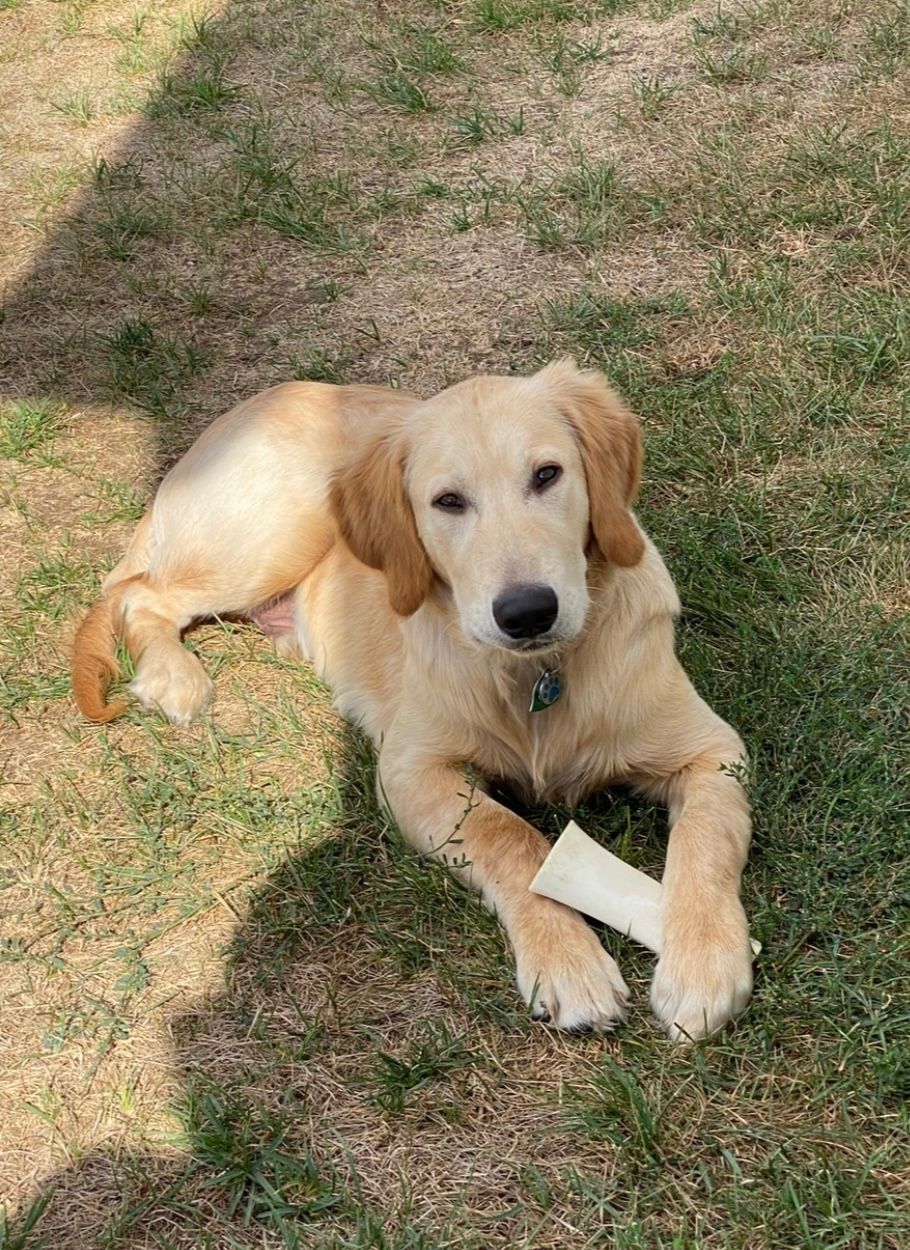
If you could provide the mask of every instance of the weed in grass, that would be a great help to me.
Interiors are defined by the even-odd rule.
[[[50,101],[52,108],[82,126],[86,126],[97,116],[97,111],[87,90],[72,92],[66,92]]]
[[[365,237],[339,217],[346,212],[353,217],[358,206],[350,178],[342,171],[305,182],[298,177],[300,157],[287,158],[279,150],[271,118],[258,116],[248,123],[229,128],[224,135],[232,150],[224,172],[234,183],[225,214],[227,222],[255,221],[286,237],[298,240],[321,253],[361,252],[368,245]]]
[[[201,69],[187,76],[180,71],[166,75],[159,90],[149,106],[150,117],[178,116],[197,111],[215,112],[222,109],[237,98],[239,89],[226,83],[221,66]]]
[[[144,72],[151,68],[164,53],[156,48],[149,36],[148,22],[153,10],[143,7],[135,10],[126,24],[109,28],[110,35],[120,43],[120,49],[115,59],[115,66],[121,73],[131,75]]]
[[[293,1226],[299,1222],[307,1223],[333,1208],[339,1201],[332,1176],[324,1176],[309,1153],[302,1151],[295,1130],[301,1121],[292,1096],[278,1109],[258,1105],[240,1089],[232,1091],[196,1076],[176,1110],[184,1124],[194,1158],[218,1179],[223,1217],[229,1221],[238,1215],[241,1228],[263,1227],[278,1233],[286,1246],[301,1244]]]
[[[38,401],[10,401],[0,406],[0,456],[20,460],[47,457],[61,428],[61,410],[59,405],[50,399]]]
[[[451,43],[437,31],[424,29],[409,23],[403,23],[394,27],[393,35],[389,40],[368,40],[373,66],[384,75],[411,74],[419,76],[426,74],[451,74],[464,72],[466,67],[463,60],[454,50]]]
[[[404,1110],[410,1096],[431,1083],[443,1081],[451,1073],[473,1067],[478,1063],[478,1055],[464,1044],[465,1038],[453,1036],[443,1023],[426,1022],[403,1056],[396,1056],[381,1050],[376,1053],[375,1069],[367,1083],[372,1090],[371,1101],[390,1114],[397,1115]]]
[[[362,234],[350,232],[345,224],[332,221],[328,215],[326,205],[317,198],[311,198],[304,193],[294,200],[264,207],[259,215],[260,222],[280,235],[302,242],[318,252],[331,253],[360,252],[366,247],[367,241]]]
[[[689,0],[646,0],[641,14],[651,21],[662,21],[678,12],[686,10],[689,6]]]
[[[864,236],[873,222],[881,242],[909,238],[907,216],[910,194],[903,172],[910,146],[888,123],[857,134],[847,134],[842,124],[813,127],[794,137],[773,169],[755,169],[750,161],[746,136],[734,131],[720,131],[705,141],[695,163],[700,189],[689,198],[691,219],[697,232],[707,238],[746,239],[754,243],[780,226],[835,230],[850,243],[855,234]],[[812,175],[810,192],[805,189],[806,172]]]
[[[84,519],[87,523],[98,524],[111,524],[121,521],[137,522],[147,510],[147,502],[130,483],[113,481],[106,478],[99,478],[94,493],[99,505],[93,512],[86,514]]]
[[[611,352],[618,348],[634,349],[656,341],[661,318],[685,316],[689,303],[683,295],[677,294],[640,300],[632,299],[623,300],[583,291],[578,295],[564,301],[544,301],[543,320],[548,329],[566,337],[573,350],[578,351],[587,359]]]
[[[209,353],[200,349],[190,341],[157,330],[142,317],[125,320],[112,334],[99,336],[107,349],[109,379],[115,395],[128,397],[154,415],[165,416],[180,402],[179,398],[187,382],[204,368],[209,359]]]
[[[202,281],[194,280],[187,284],[182,293],[189,309],[195,317],[203,317],[211,311],[215,297],[214,291],[208,284]]]
[[[393,128],[384,132],[382,136],[382,146],[374,145],[374,137],[371,135],[371,150],[375,151],[383,166],[398,170],[408,169],[418,162],[420,154],[420,145],[417,139]]]
[[[419,113],[432,111],[434,107],[422,86],[406,73],[399,72],[381,76],[376,82],[366,85],[365,89],[369,95],[379,103],[391,108],[408,113]]]
[[[491,110],[475,105],[470,113],[457,116],[450,123],[456,138],[456,145],[476,146],[485,140],[496,136],[502,132],[503,126],[502,119]]]
[[[51,664],[46,654],[40,655],[41,638],[36,627],[38,618],[24,618],[6,626],[0,658],[0,707],[12,727],[18,727],[18,717],[42,708],[52,701],[69,698],[70,690],[68,674],[59,667]]]
[[[325,99],[330,106],[336,109],[343,109],[348,107],[357,94],[357,84],[353,78],[325,63],[319,73]]]
[[[154,204],[139,199],[131,200],[125,197],[111,205],[107,214],[101,215],[92,224],[94,237],[102,244],[110,258],[118,262],[130,262],[135,257],[137,250],[145,241],[163,237],[167,234],[171,224],[164,213]]]
[[[518,136],[525,133],[525,117],[524,108],[520,107],[517,112],[509,117],[507,121],[509,132],[513,135]]]
[[[80,600],[82,591],[87,581],[89,568],[85,561],[46,556],[19,580],[15,589],[15,599],[27,613],[40,616],[49,622],[57,622],[64,618]]]
[[[32,204],[36,215],[36,224],[43,225],[46,217],[58,211],[70,197],[75,190],[82,186],[85,180],[86,172],[81,164],[73,163],[62,167],[48,175],[31,174],[29,184]]]
[[[5,1250],[43,1250],[47,1244],[46,1239],[37,1232],[43,1217],[54,1196],[53,1190],[49,1190],[34,1200],[24,1212],[16,1219],[15,1226],[11,1225],[5,1203],[0,1208],[0,1245]],[[8,3],[4,5],[0,0],[0,7],[15,7]]]
[[[483,182],[460,192],[458,204],[450,218],[452,228],[459,233],[467,231],[477,226],[490,223],[493,219],[495,207],[501,199],[501,189]]]
[[[404,67],[417,73],[438,74],[446,74],[459,73],[465,70],[464,62],[455,52],[450,44],[436,32],[412,28],[408,31],[413,37],[407,56],[403,63]]]
[[[670,325],[685,324],[691,312],[684,295],[672,293],[660,298],[622,300],[584,290],[577,295],[562,301],[544,300],[540,313],[545,333],[543,353],[549,356],[570,352],[588,365],[606,369],[619,387],[633,398],[650,371],[646,363],[646,350],[656,346]]]
[[[708,81],[717,85],[725,85],[731,83],[739,83],[757,79],[763,72],[764,64],[760,57],[740,45],[732,48],[728,51],[715,53],[705,48],[697,48],[695,55],[696,63]]]
[[[619,178],[615,164],[609,161],[592,162],[582,154],[572,169],[537,194],[516,196],[516,202],[523,216],[525,232],[532,241],[549,250],[571,247],[590,249],[615,239],[630,220],[643,210],[644,198],[625,187]]]
[[[499,32],[510,32],[526,26],[539,26],[555,23],[590,19],[619,12],[626,6],[628,0],[521,0],[473,0],[472,17],[475,28],[480,31]]]
[[[114,38],[121,42],[128,42],[143,35],[153,11],[147,7],[140,7],[133,11],[126,23],[122,26],[111,25],[108,29],[108,33]]]
[[[693,41],[700,42],[719,39],[734,42],[742,38],[746,32],[745,11],[741,9],[723,9],[719,3],[714,13],[709,16],[698,16],[692,19],[691,26]]]
[[[633,96],[638,106],[641,116],[647,120],[654,120],[662,111],[678,87],[665,84],[658,76],[648,76],[637,80],[633,87]]]
[[[594,1139],[611,1141],[632,1153],[643,1163],[659,1163],[661,1156],[661,1112],[653,1107],[630,1069],[621,1065],[606,1054],[601,1060],[592,1076],[590,1088],[575,1093],[575,1112],[584,1131]]]
[[[867,27],[864,45],[858,61],[858,72],[861,78],[868,80],[879,78],[891,79],[907,64],[910,53],[910,10],[904,2],[886,4]]]
[[[143,163],[141,159],[129,157],[116,163],[112,163],[102,156],[95,156],[91,163],[91,179],[93,188],[103,198],[127,192],[135,192],[143,190]]]
[[[534,14],[531,6],[524,0],[476,0],[473,9],[473,19],[478,29],[494,32],[510,31],[528,21],[533,20]],[[541,6],[537,5],[538,12]]]
[[[350,366],[350,359],[347,353],[336,353],[324,348],[316,347],[303,356],[295,356],[289,361],[291,376],[296,379],[341,384],[346,381],[346,371]]]
[[[232,40],[229,30],[224,24],[210,14],[189,13],[189,15],[179,14],[175,24],[178,45],[201,62],[222,62],[230,51]]]
[[[61,35],[68,38],[78,34],[82,29],[85,11],[91,4],[93,0],[67,0],[61,5],[58,29]]]
[[[808,26],[803,35],[805,48],[812,56],[824,61],[836,61],[842,57],[842,46],[838,32],[826,26]]]
[[[239,178],[235,196],[244,211],[251,212],[246,202],[251,195],[257,199],[263,196],[280,198],[295,195],[297,186],[297,171],[301,159],[299,155],[285,156],[279,149],[273,119],[269,114],[259,113],[244,123],[225,128],[222,136],[232,150],[231,171]]]
[[[189,64],[165,71],[156,92],[149,101],[146,112],[154,120],[176,119],[196,115],[217,114],[240,97],[240,89],[227,81],[227,73],[233,49],[229,38],[210,19],[193,17],[180,35],[179,41],[189,54]]]
[[[471,229],[475,223],[472,215],[467,205],[462,201],[450,216],[450,220],[452,228],[456,233],[464,233]]]
[[[414,193],[420,198],[432,200],[452,199],[455,193],[451,187],[431,177],[421,177],[414,183]]]
[[[547,38],[540,38],[541,62],[556,78],[561,92],[568,97],[579,95],[584,79],[582,67],[608,59],[612,52],[604,50],[600,39],[590,41],[569,39],[561,31]]]

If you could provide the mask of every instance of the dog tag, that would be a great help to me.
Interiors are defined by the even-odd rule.
[[[555,670],[543,669],[538,677],[532,689],[529,711],[533,713],[544,709],[554,704],[561,696],[561,685],[559,672]]]

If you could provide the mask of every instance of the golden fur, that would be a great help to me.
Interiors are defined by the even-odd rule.
[[[719,1027],[744,1007],[751,991],[751,951],[738,889],[750,839],[749,807],[736,773],[745,756],[740,738],[697,695],[675,657],[672,627],[679,603],[665,566],[630,510],[641,472],[638,423],[599,376],[563,360],[528,378],[474,378],[425,401],[388,389],[291,383],[258,395],[214,422],[163,482],[154,503],[76,636],[72,682],[78,705],[89,718],[106,721],[123,707],[105,702],[119,636],[137,662],[132,691],[179,725],[201,714],[210,699],[211,683],[180,637],[194,619],[229,612],[269,618],[282,646],[308,656],[336,691],[338,707],[378,746],[380,789],[406,839],[445,861],[495,909],[514,947],[519,989],[534,1011],[562,1027],[605,1029],[622,1017],[628,992],[616,965],[581,916],[527,889],[549,846],[527,822],[466,781],[466,774],[507,781],[525,795],[575,801],[588,792],[622,781],[668,806],[671,829],[664,880],[663,949],[652,987],[652,1007],[672,1037],[698,1037]],[[493,604],[505,588],[550,586],[560,606],[555,621],[539,638],[516,643],[501,630]],[[559,664],[564,696],[543,712],[528,712],[530,691],[541,667]],[[543,464],[562,471],[544,490],[535,476]],[[465,505],[455,511],[438,503],[455,492]]]

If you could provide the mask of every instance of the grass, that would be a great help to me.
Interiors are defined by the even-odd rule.
[[[50,400],[31,402],[26,400],[10,401],[0,409],[0,456],[24,461],[38,457],[46,456],[52,448],[60,428],[60,409]]]
[[[96,109],[88,92],[83,90],[75,93],[67,93],[51,101],[52,107],[81,126],[87,126],[95,117]]]
[[[593,161],[581,152],[568,170],[542,189],[516,196],[528,238],[542,248],[553,250],[572,248],[588,250],[609,243],[642,213],[660,212],[659,203],[624,185],[614,161]]]
[[[124,12],[99,0],[42,11],[4,5],[21,97],[3,132],[16,163],[6,229],[18,276],[5,299],[0,347],[0,516],[4,598],[0,639],[0,988],[9,1007],[0,1026],[0,1246],[16,1250],[270,1245],[369,1250],[610,1245],[621,1250],[901,1250],[908,1242],[907,792],[910,354],[906,95],[910,58],[902,5],[862,11],[831,0],[746,5],[542,0],[436,0],[384,9],[275,0],[204,17],[181,1]],[[250,392],[288,377],[391,383],[429,393],[472,372],[526,371],[564,351],[608,372],[644,419],[648,460],[639,512],[668,561],[686,606],[678,646],[701,691],[744,734],[753,757],[756,838],[744,889],[752,930],[763,942],[753,1005],[736,1027],[689,1053],[667,1046],[646,1012],[651,957],[604,933],[634,993],[631,1022],[610,1039],[562,1038],[526,1019],[496,923],[442,870],[411,857],[376,808],[371,751],[339,722],[307,666],[283,662],[251,628],[214,622],[189,636],[219,690],[210,719],[176,731],[135,708],[106,729],[84,725],[71,707],[65,663],[69,628],[120,551],[161,474],[211,416]],[[581,825],[642,869],[661,871],[665,816],[630,796],[610,793],[574,813]],[[542,808],[529,817],[552,836],[570,813]]]

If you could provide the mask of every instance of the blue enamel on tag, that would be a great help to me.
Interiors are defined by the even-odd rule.
[[[560,699],[561,691],[561,685],[559,672],[555,670],[543,669],[532,688],[529,711],[533,713],[551,706]]]

